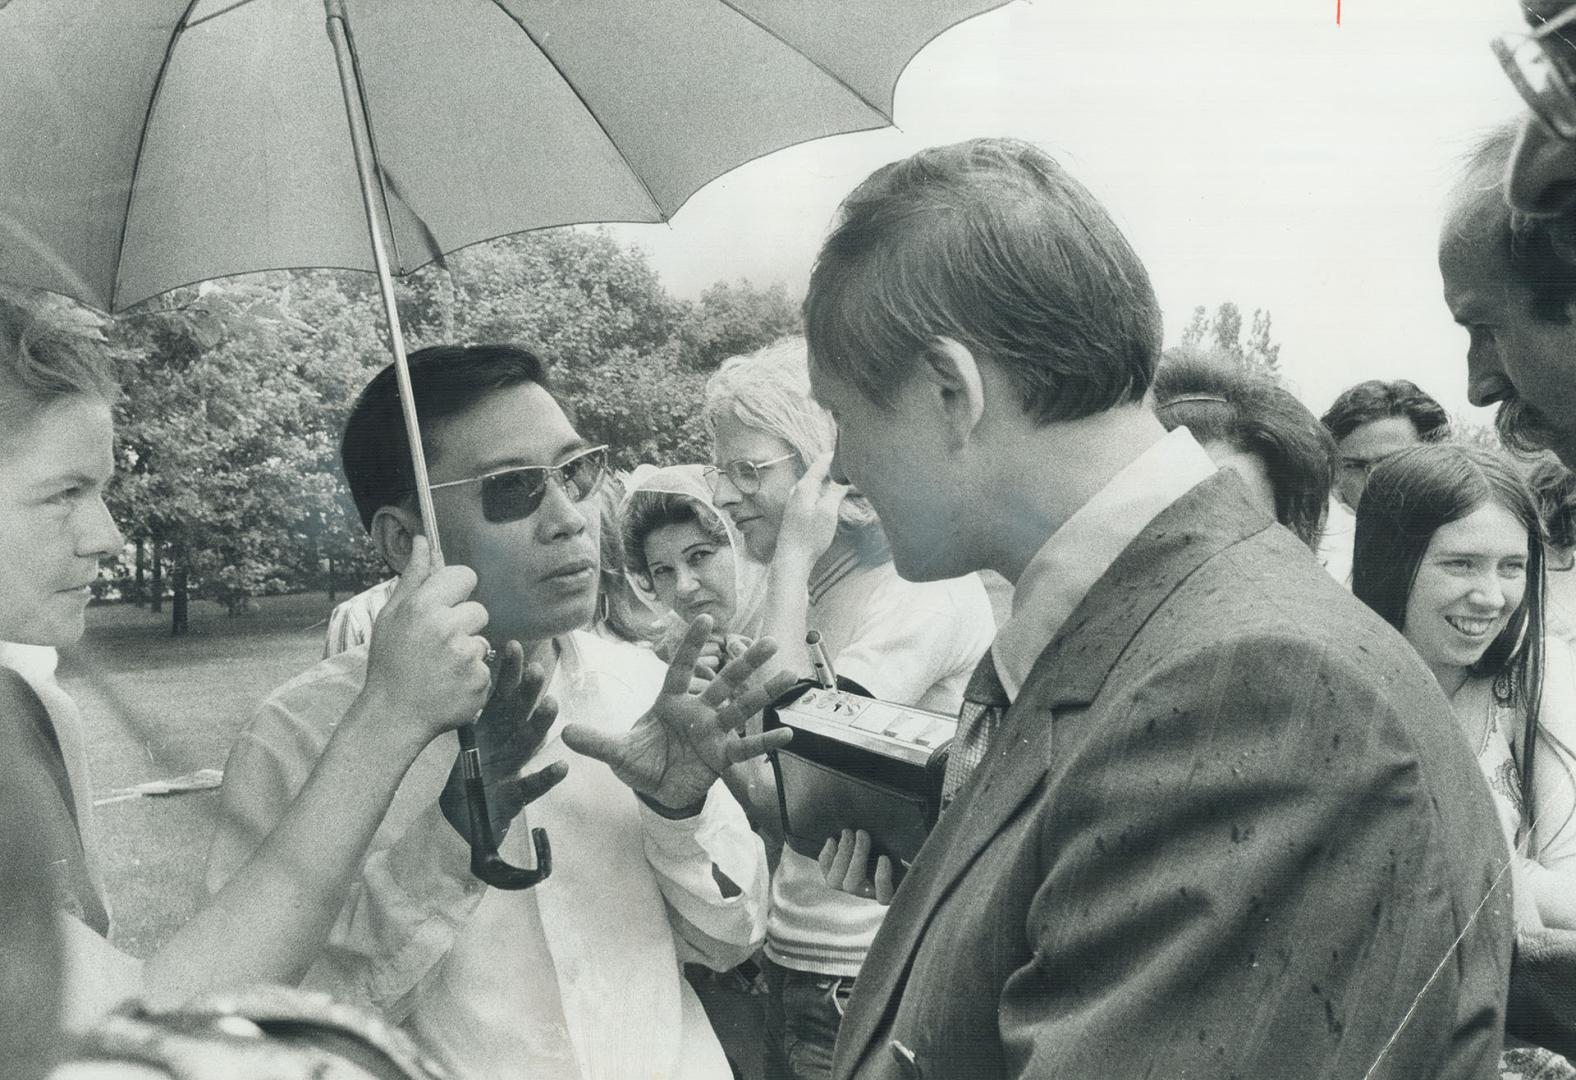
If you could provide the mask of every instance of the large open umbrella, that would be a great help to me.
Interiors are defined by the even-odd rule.
[[[0,280],[51,290],[113,312],[186,283],[262,269],[333,267],[373,270],[380,277],[421,505],[436,553],[438,542],[391,279],[472,242],[530,229],[585,221],[664,221],[702,184],[740,163],[806,139],[888,125],[896,81],[911,57],[941,30],[1008,0],[243,0],[13,0],[0,4]],[[527,888],[549,872],[546,836],[536,829],[537,868],[507,867],[489,833],[473,730],[459,732],[472,809],[474,873],[500,888]]]

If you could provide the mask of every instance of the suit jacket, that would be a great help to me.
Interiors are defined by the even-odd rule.
[[[1496,1077],[1513,934],[1505,846],[1487,788],[1432,675],[1402,638],[1324,573],[1303,546],[1251,504],[1237,479],[1225,471],[1200,484],[1161,514],[1118,558],[1043,652],[998,729],[987,758],[943,816],[901,886],[859,978],[837,1042],[834,1076],[953,1078],[1324,1077],[1357,1080],[1378,1060],[1374,1077]]]

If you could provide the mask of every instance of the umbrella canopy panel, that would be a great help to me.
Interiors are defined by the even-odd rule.
[[[393,270],[407,273],[447,251],[506,233],[579,222],[666,220],[701,185],[739,163],[799,141],[888,124],[896,80],[912,55],[942,29],[1007,0],[665,0],[660,4],[627,0],[344,0],[370,120]],[[0,15],[0,214],[0,279],[38,285],[115,311],[184,283],[260,269],[314,266],[372,269],[337,69],[319,0],[15,0]]]

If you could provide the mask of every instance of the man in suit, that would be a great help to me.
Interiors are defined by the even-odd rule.
[[[1161,346],[1161,316],[1143,266],[1101,206],[1040,149],[1015,140],[987,139],[928,150],[877,171],[848,197],[816,263],[805,306],[815,392],[840,425],[835,471],[869,497],[886,527],[899,573],[921,581],[992,568],[1016,583],[1014,610],[971,683],[947,773],[951,803],[903,882],[857,983],[836,1049],[836,1077],[1494,1077],[1512,935],[1503,839],[1484,783],[1433,678],[1402,639],[1327,577],[1298,541],[1253,504],[1235,475],[1218,471],[1184,427],[1167,434],[1144,401]]]

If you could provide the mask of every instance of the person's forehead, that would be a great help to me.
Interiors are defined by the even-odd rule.
[[[1449,232],[1442,237],[1438,259],[1444,298],[1448,307],[1459,319],[1472,312],[1465,310],[1473,307],[1497,309],[1508,302],[1512,293],[1525,290],[1525,286],[1514,279],[1503,247],[1488,228],[1478,227]]]
[[[445,480],[514,465],[552,465],[584,442],[550,393],[534,383],[523,383],[491,392],[469,407],[434,424],[434,441],[438,449],[433,471]]]
[[[1342,456],[1353,457],[1373,452],[1386,452],[1400,446],[1407,446],[1418,442],[1419,438],[1413,421],[1407,416],[1386,416],[1362,423],[1338,442]]]
[[[732,415],[725,415],[717,418],[715,433],[717,456],[723,461],[745,459],[754,461],[767,460],[792,451],[792,447],[787,441],[774,434],[748,424]]]
[[[664,549],[682,553],[693,547],[703,544],[714,546],[714,542],[694,520],[678,522],[669,522],[652,528],[644,541],[649,551],[659,547]]]
[[[1509,510],[1495,502],[1486,502],[1470,514],[1441,526],[1436,532],[1431,546],[1437,551],[1513,555],[1524,554],[1527,544],[1527,529]]]
[[[94,396],[81,395],[54,402],[33,414],[22,424],[0,435],[0,466],[12,479],[27,483],[44,482],[54,475],[79,474],[96,479],[106,478],[113,467],[113,426],[109,404]]]

